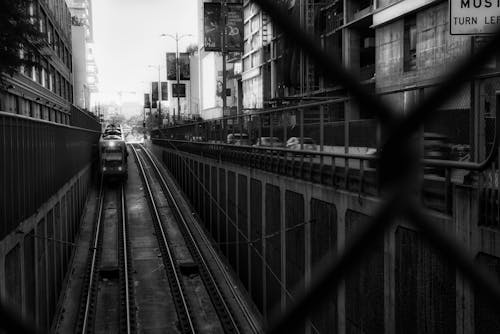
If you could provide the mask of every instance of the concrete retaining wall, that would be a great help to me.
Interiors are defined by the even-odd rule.
[[[237,165],[225,164],[204,157],[166,149],[153,145],[152,149],[178,182],[221,251],[228,259],[249,291],[256,305],[268,320],[275,309],[283,310],[295,296],[294,287],[310,284],[313,268],[328,251],[340,252],[353,235],[368,222],[379,202],[377,198],[361,196],[357,194]],[[474,333],[486,333],[500,324],[493,312],[471,289],[448,263],[440,257],[436,251],[427,245],[418,231],[404,220],[399,220],[355,270],[347,275],[344,283],[331,296],[328,303],[312,316],[303,332],[312,333],[361,333]],[[463,186],[453,186],[453,212],[451,216],[433,213],[433,221],[443,230],[459,239],[460,243],[469,248],[472,256],[487,264],[500,280],[500,261],[499,236],[497,231],[484,229],[478,226],[477,189]],[[475,304],[480,307],[474,311]]]

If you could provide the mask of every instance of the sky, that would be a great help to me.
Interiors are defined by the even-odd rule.
[[[94,54],[98,69],[99,92],[94,98],[94,103],[121,102],[143,102],[143,92],[149,91],[147,83],[153,80],[158,80],[158,64],[162,65],[162,79],[165,79],[165,52],[175,52],[175,41],[170,38],[161,38],[161,34],[181,35],[192,34],[183,38],[179,42],[179,52],[183,52],[188,45],[197,43],[198,39],[197,24],[197,0],[92,0],[94,25]],[[156,69],[147,66],[152,64]]]

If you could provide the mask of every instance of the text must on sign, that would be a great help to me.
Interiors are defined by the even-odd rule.
[[[477,35],[494,33],[500,26],[500,0],[450,0],[450,32],[454,35]]]

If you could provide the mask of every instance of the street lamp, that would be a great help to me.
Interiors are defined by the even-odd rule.
[[[179,92],[180,82],[180,78],[179,57],[179,53],[178,46],[179,40],[183,39],[181,38],[192,36],[192,34],[185,34],[180,36],[179,37],[177,32],[174,36],[170,34],[162,34],[159,36],[164,37],[169,37],[175,40],[176,42],[176,72],[177,92],[176,91],[177,99],[177,111],[178,119],[180,119],[180,96]],[[175,123],[175,113],[173,113],[173,119]]]
[[[158,70],[158,119],[159,127],[160,129],[162,124],[161,113],[161,102],[162,98],[161,93],[161,65],[156,65],[158,66],[152,65],[148,65],[148,68],[153,68]]]

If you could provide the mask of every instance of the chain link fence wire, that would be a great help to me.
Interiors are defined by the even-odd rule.
[[[271,320],[268,333],[289,333],[302,326],[310,314],[328,300],[348,274],[354,270],[375,247],[397,218],[403,218],[411,222],[420,232],[424,240],[434,247],[452,265],[456,266],[462,273],[498,312],[500,308],[500,289],[495,281],[476,265],[469,255],[457,241],[430,223],[429,213],[415,198],[413,189],[420,186],[418,181],[419,153],[411,144],[411,137],[436,116],[436,109],[450,109],[449,101],[481,68],[498,49],[500,42],[500,31],[481,43],[473,57],[468,57],[459,62],[445,77],[440,85],[426,91],[422,100],[404,113],[400,113],[389,101],[375,97],[339,64],[316,43],[316,39],[291,20],[276,2],[267,0],[254,0],[287,36],[294,36],[292,42],[306,53],[314,63],[337,82],[341,83],[357,101],[360,109],[371,109],[387,133],[380,156],[379,168],[384,189],[383,201],[367,226],[353,237],[340,254],[329,254],[316,266],[309,286],[297,292],[297,297],[283,314],[278,314]],[[489,163],[496,157],[498,129],[494,115],[497,106],[491,92],[498,88],[498,82],[484,84],[485,94],[479,94],[481,104],[485,111],[481,126],[486,138],[485,145],[471,160],[484,162],[468,165],[469,169],[479,171],[491,167],[482,180],[488,199],[498,198],[498,167]],[[36,333],[2,307],[0,313],[2,328],[15,332]],[[491,206],[485,212],[492,212],[481,218],[481,223],[488,226],[498,221],[498,208],[486,199],[485,204]],[[329,120],[342,120],[342,109],[327,110]],[[305,130],[305,134],[315,138],[319,136],[312,130]],[[459,155],[474,154],[462,146]],[[468,100],[458,100],[458,106],[467,105]],[[271,114],[269,122],[273,122],[275,116]]]

